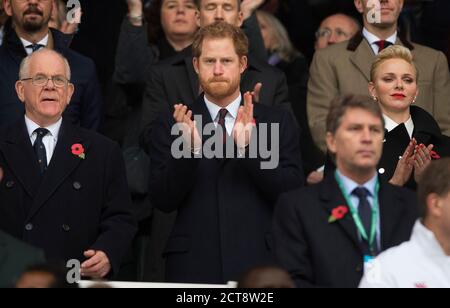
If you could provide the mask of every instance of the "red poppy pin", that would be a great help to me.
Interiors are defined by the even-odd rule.
[[[73,144],[71,148],[72,154],[79,157],[79,158],[84,159],[85,159],[85,151],[84,147],[80,144]]]
[[[344,218],[348,212],[348,207],[343,205],[337,207],[332,210],[332,213],[328,220],[329,223],[333,223],[340,220]]]

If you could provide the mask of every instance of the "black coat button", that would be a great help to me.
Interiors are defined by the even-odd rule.
[[[29,231],[33,230],[33,224],[29,223],[25,225],[25,230]]]
[[[6,187],[9,188],[13,188],[15,184],[15,182],[13,181],[7,181],[6,183]]]
[[[74,182],[73,184],[73,188],[76,190],[80,190],[82,187],[82,185],[78,182]]]
[[[67,232],[70,231],[70,226],[66,224],[63,224],[62,226],[63,230]]]

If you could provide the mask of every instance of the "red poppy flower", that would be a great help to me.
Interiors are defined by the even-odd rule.
[[[348,212],[348,207],[343,205],[337,207],[332,210],[332,214],[329,219],[329,223],[331,223],[340,220],[344,218]]]
[[[72,154],[77,156],[83,159],[85,158],[85,153],[84,155],[85,150],[83,146],[80,144],[73,144],[71,148]]]

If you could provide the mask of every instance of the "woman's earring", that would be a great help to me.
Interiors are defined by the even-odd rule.
[[[372,99],[376,102],[378,102],[378,98],[376,96],[372,96]]]
[[[415,96],[412,102],[412,104],[415,104],[417,99],[417,95],[416,98]]]

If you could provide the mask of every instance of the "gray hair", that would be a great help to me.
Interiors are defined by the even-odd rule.
[[[71,76],[71,71],[70,66],[67,59],[61,54],[60,53],[50,49],[46,48],[43,48],[29,55],[25,58],[22,61],[20,65],[19,75],[19,79],[29,78],[30,70],[29,68],[31,60],[34,56],[39,54],[42,53],[49,53],[53,54],[57,56],[64,62],[65,66],[66,76],[65,76],[70,82]]]
[[[270,52],[275,53],[279,55],[281,59],[287,62],[291,62],[295,58],[301,54],[297,51],[293,45],[289,37],[287,30],[277,18],[271,14],[261,10],[258,10],[256,14],[266,22],[271,30],[273,31],[273,35],[275,40],[275,46],[270,47]]]

